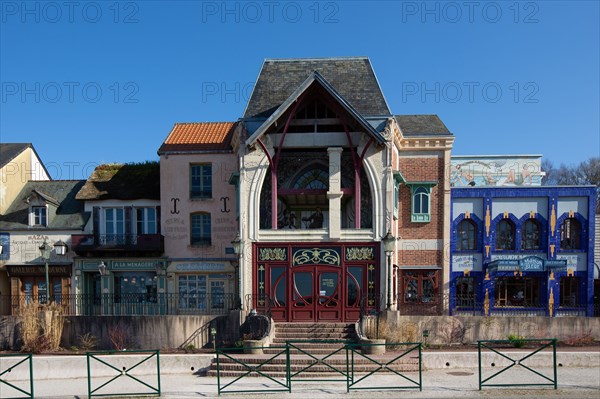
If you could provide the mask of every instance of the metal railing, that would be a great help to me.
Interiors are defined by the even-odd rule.
[[[2,393],[2,397],[6,399],[19,398],[34,398],[33,371],[32,354],[2,354],[0,357],[0,392]],[[29,392],[23,387],[19,387],[14,381],[9,383],[8,378],[13,370],[22,365],[24,367],[28,367],[28,378]],[[12,397],[8,396],[12,392],[22,394],[26,396]],[[2,389],[3,384],[9,388]],[[11,359],[15,359],[16,363],[12,362]]]
[[[110,360],[118,361],[122,363],[124,359],[111,359],[111,355],[122,353],[117,351],[89,352],[86,353],[87,365],[88,397],[101,396],[125,396],[154,395],[161,396],[159,349],[151,351],[127,351],[128,356],[137,354],[148,355],[129,367],[123,366],[118,367],[111,363]],[[134,370],[143,364],[152,360],[156,360],[156,373],[157,379],[155,387],[132,374]],[[98,378],[93,376],[92,360],[96,362],[115,372],[113,377],[92,389],[92,378]],[[131,390],[123,391],[125,389],[120,386],[116,387],[112,387],[110,393],[104,388],[122,377],[127,377],[131,380],[135,381],[137,386],[141,385],[149,389],[149,392],[131,392]],[[141,366],[138,371],[142,370]]]
[[[104,294],[98,295],[88,294],[52,295],[48,296],[42,295],[33,296],[23,295],[9,296],[11,295],[0,295],[0,310],[8,314],[16,315],[25,305],[32,304],[44,305],[50,303],[60,304],[64,315],[84,315],[88,316],[107,315],[215,315],[227,314],[231,310],[238,307],[238,301],[233,294],[167,294],[147,293],[145,294]]]
[[[518,339],[509,340],[478,340],[479,391],[484,387],[504,387],[527,386],[551,386],[555,389],[557,389],[556,339]],[[552,348],[552,355],[553,377],[549,377],[536,370],[531,367],[524,364],[525,361],[546,348]],[[488,382],[513,368],[514,367],[519,367],[524,369],[541,378],[541,382],[529,382],[519,383],[515,380],[514,375],[509,377],[509,381],[505,383],[490,383]],[[485,378],[483,377],[482,362],[482,350],[486,349],[499,356],[499,360],[508,361],[509,364],[500,370]],[[517,347],[533,346],[536,348],[526,352],[508,352],[502,349]],[[518,373],[518,381],[527,381],[525,377],[526,373]],[[495,367],[494,362],[490,366]]]

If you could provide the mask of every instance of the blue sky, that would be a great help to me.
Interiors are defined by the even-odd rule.
[[[214,1],[121,1],[27,2],[2,0],[1,4],[0,51],[0,142],[32,142],[54,178],[86,178],[95,165],[106,162],[136,162],[158,158],[155,153],[175,122],[208,121],[233,121],[241,117],[264,58],[369,56],[393,114],[438,114],[456,137],[453,154],[541,154],[557,163],[574,164],[600,154],[600,56],[599,1],[457,2],[269,1],[230,2]]]

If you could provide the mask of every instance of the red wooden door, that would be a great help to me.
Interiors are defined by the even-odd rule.
[[[290,276],[291,299],[289,306],[290,321],[342,321],[342,277],[340,268],[323,266],[306,266],[292,269]]]

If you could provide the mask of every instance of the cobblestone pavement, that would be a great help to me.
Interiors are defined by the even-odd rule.
[[[228,397],[250,399],[286,398],[295,399],[333,399],[341,397],[354,398],[536,398],[544,397],[557,398],[591,398],[598,399],[600,395],[600,368],[558,368],[558,390],[548,387],[485,387],[479,392],[478,387],[478,370],[472,368],[423,371],[423,392],[416,389],[392,390],[374,389],[346,392],[346,382],[337,381],[293,382],[291,392],[245,393],[222,393],[220,399]],[[172,375],[166,374],[161,377],[162,398],[218,398],[217,378],[192,375]],[[87,380],[82,378],[66,380],[41,380],[34,383],[35,398],[87,398]],[[277,388],[277,384],[265,378],[252,377],[239,380],[230,386],[229,390],[264,390]],[[508,384],[544,381],[540,378],[522,369],[493,378],[494,382]],[[374,376],[359,385],[366,388],[388,386],[396,384],[409,385],[408,381],[388,376]],[[129,389],[134,382],[130,379],[119,378],[105,387],[104,393],[109,395]],[[552,368],[538,370],[546,376],[552,376]],[[143,386],[138,385],[138,393],[149,392]],[[233,378],[221,379],[221,385],[231,382]],[[92,381],[93,388],[107,381]],[[493,374],[492,370],[484,370],[484,378]],[[406,373],[410,378],[417,379],[419,374]],[[1,398],[8,392],[3,388],[4,393],[0,392]]]

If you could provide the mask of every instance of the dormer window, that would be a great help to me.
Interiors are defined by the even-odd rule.
[[[32,209],[32,221],[31,226],[41,226],[46,227],[47,225],[47,208],[44,206],[33,206]]]

